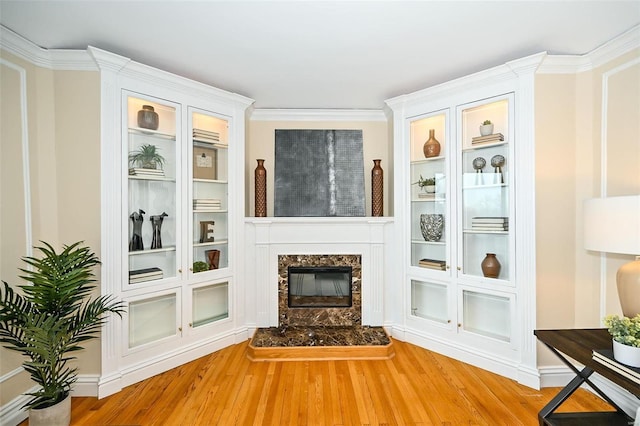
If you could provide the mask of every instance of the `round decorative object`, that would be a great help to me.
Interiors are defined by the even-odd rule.
[[[143,105],[142,109],[137,112],[137,118],[138,126],[142,128],[153,130],[157,130],[159,125],[159,118],[158,114],[154,111],[154,107],[149,105]]]
[[[433,242],[438,241],[441,239],[444,227],[444,215],[440,214],[420,214],[420,229],[425,241],[431,241]]]
[[[472,164],[477,173],[482,173],[482,169],[484,168],[486,164],[486,160],[485,159],[481,157],[478,157],[473,160]]]
[[[429,139],[425,143],[423,147],[423,152],[426,158],[436,157],[439,156],[441,148],[440,144],[434,135],[435,131],[434,129],[429,129]]]
[[[380,165],[381,159],[374,159],[374,166],[371,172],[372,208],[372,216],[383,216],[383,170]]]
[[[258,164],[256,168],[254,177],[255,181],[255,217],[267,217],[267,199],[266,176],[267,172],[264,166],[264,159],[257,159]]]
[[[501,265],[494,253],[487,253],[485,259],[481,262],[481,266],[483,273],[483,275],[488,278],[498,278],[501,267]]]
[[[613,340],[613,352],[615,360],[623,364],[633,367],[640,368],[640,347],[635,347],[623,344]]]
[[[505,157],[501,155],[496,155],[491,158],[491,166],[495,168],[499,168],[503,166],[505,163]]]

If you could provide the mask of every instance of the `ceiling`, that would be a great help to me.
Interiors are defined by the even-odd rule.
[[[255,108],[381,109],[388,98],[411,92],[542,51],[552,54],[582,55],[591,51],[640,23],[640,1],[585,1],[563,0],[534,2],[522,1],[287,1],[106,1],[90,0],[62,1],[0,0],[0,24],[46,49],[84,49],[90,45],[128,57],[136,61],[255,99]]]

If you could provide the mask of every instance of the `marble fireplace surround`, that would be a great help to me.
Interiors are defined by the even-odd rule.
[[[283,256],[337,256],[354,255],[360,257],[361,282],[360,295],[360,318],[362,326],[383,326],[384,265],[385,225],[392,223],[392,218],[384,217],[326,217],[310,218],[298,217],[294,218],[268,217],[266,218],[246,218],[246,241],[252,252],[246,254],[254,259],[255,269],[249,278],[255,282],[255,327],[278,327],[280,323],[280,284],[279,259]]]
[[[279,327],[287,326],[361,326],[361,256],[344,254],[330,255],[315,254],[311,255],[297,255],[278,255],[278,297]],[[289,294],[288,269],[289,266],[296,267],[350,266],[352,271],[351,289],[352,295],[352,305],[348,307],[290,307],[288,302]]]

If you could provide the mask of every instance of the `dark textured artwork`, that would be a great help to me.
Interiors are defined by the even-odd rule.
[[[362,130],[300,130],[279,129],[275,131],[275,192],[274,215],[279,217],[365,216],[364,183],[363,146]]]

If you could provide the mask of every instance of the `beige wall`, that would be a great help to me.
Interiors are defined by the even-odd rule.
[[[100,135],[99,110],[100,81],[98,72],[54,71],[38,67],[0,50],[1,58],[24,69],[26,74],[30,185],[32,243],[37,246],[39,241],[47,241],[56,248],[82,239],[100,256]],[[0,76],[3,91],[1,99],[2,121],[2,188],[1,199],[2,205],[0,234],[2,238],[2,279],[15,286],[23,283],[17,278],[17,266],[23,266],[19,258],[27,254],[23,226],[17,225],[16,213],[22,211],[19,202],[24,196],[22,181],[22,153],[17,150],[22,135],[15,115],[19,112],[16,72],[8,72],[8,67],[3,66]],[[100,374],[100,354],[99,341],[87,343],[87,350],[77,354],[80,374]],[[4,405],[34,385],[23,372],[3,383],[0,404]],[[3,348],[0,353],[2,359],[0,375],[14,371],[21,363],[23,358]],[[3,176],[9,169],[13,175],[7,180]]]
[[[601,196],[601,186],[607,189],[607,196],[640,194],[640,64],[636,64],[625,69],[616,69],[640,58],[640,50],[635,50],[591,71],[569,75],[553,75],[541,74],[536,77],[536,148],[537,328],[601,327],[601,316],[611,313],[621,314],[615,283],[615,272],[620,265],[631,260],[632,256],[607,254],[603,301],[601,297],[601,279],[600,254],[583,249],[582,203],[586,199]],[[539,366],[554,365],[559,362],[548,351],[540,351]],[[603,75],[610,74],[607,79],[608,93],[603,98]],[[607,159],[605,170],[601,166],[603,152]]]
[[[365,211],[367,216],[371,216],[371,176],[370,172],[373,167],[373,159],[382,159],[381,163],[384,173],[384,215],[388,217],[391,206],[391,201],[389,197],[392,180],[392,144],[389,138],[388,128],[389,124],[385,121],[347,122],[315,121],[264,121],[252,120],[249,124],[249,130],[247,136],[245,161],[246,201],[246,216],[255,216],[255,198],[254,177],[253,173],[257,164],[256,159],[265,159],[265,167],[267,171],[267,216],[273,216],[274,210],[274,173],[275,129],[363,129],[363,149],[365,176]]]

